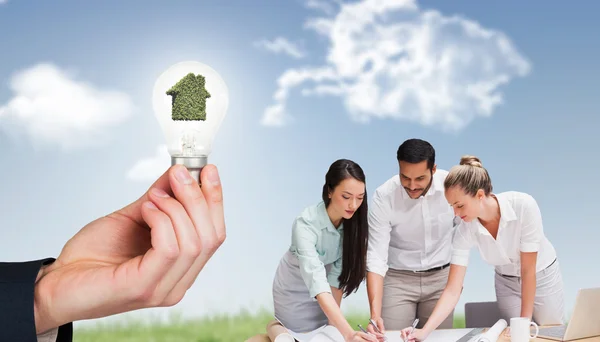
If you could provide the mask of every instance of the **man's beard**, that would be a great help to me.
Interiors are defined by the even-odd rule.
[[[430,170],[431,174],[431,178],[429,183],[417,197],[424,196],[428,191],[431,187],[433,180],[433,175],[431,171]],[[406,187],[404,187],[408,194],[410,195],[410,189]],[[416,188],[415,190],[417,190]]]

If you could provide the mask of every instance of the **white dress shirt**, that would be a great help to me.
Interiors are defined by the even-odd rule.
[[[532,196],[521,192],[511,191],[495,194],[498,201],[501,215],[496,239],[495,240],[485,227],[476,219],[470,222],[461,221],[453,239],[453,248],[452,263],[457,265],[468,266],[469,252],[472,247],[477,245],[483,260],[494,266],[497,272],[504,275],[520,276],[521,267],[520,262],[520,252],[538,252],[536,267],[536,272],[541,271],[553,263],[556,258],[556,251],[544,234],[541,213],[536,201]]]
[[[37,342],[56,342],[58,335],[58,333],[59,327],[52,329],[42,334],[38,334],[37,337]]]
[[[400,182],[399,175],[395,175],[375,190],[372,202],[369,206],[369,239],[367,257],[367,270],[385,276],[389,268],[400,270],[422,271],[448,264],[451,258],[452,235],[454,227],[454,211],[445,198],[443,182],[449,171],[438,169],[434,175],[432,185],[426,194],[416,199],[410,198]]]

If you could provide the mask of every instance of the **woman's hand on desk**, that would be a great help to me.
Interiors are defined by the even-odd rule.
[[[428,334],[425,330],[421,329],[415,329],[411,334],[412,327],[404,328],[401,332],[401,336],[404,340],[406,342],[418,342],[423,341],[427,338]]]
[[[385,341],[385,329],[384,325],[383,320],[382,318],[372,318],[372,320],[377,326],[378,332],[376,329],[373,325],[374,324],[369,324],[367,328],[368,332],[376,336],[380,342]]]
[[[356,342],[369,341],[376,342],[378,341],[375,335],[371,334],[367,334],[363,332],[359,331],[355,331],[353,334],[345,338],[346,342]]]

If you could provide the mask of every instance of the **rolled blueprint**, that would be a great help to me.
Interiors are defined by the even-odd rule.
[[[497,341],[499,337],[506,328],[508,324],[507,323],[504,319],[500,319],[487,331],[480,336],[476,341],[479,342],[497,342]]]
[[[295,340],[285,327],[277,320],[272,320],[274,321],[269,322],[267,326],[267,334],[269,338],[272,342],[294,342]]]

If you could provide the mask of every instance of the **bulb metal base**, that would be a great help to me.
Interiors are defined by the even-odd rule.
[[[207,165],[207,156],[191,157],[183,157],[177,156],[179,157],[171,157],[171,165],[181,164],[185,166],[188,170],[193,178],[197,180],[198,184],[200,184],[200,174],[203,168],[203,167]]]

